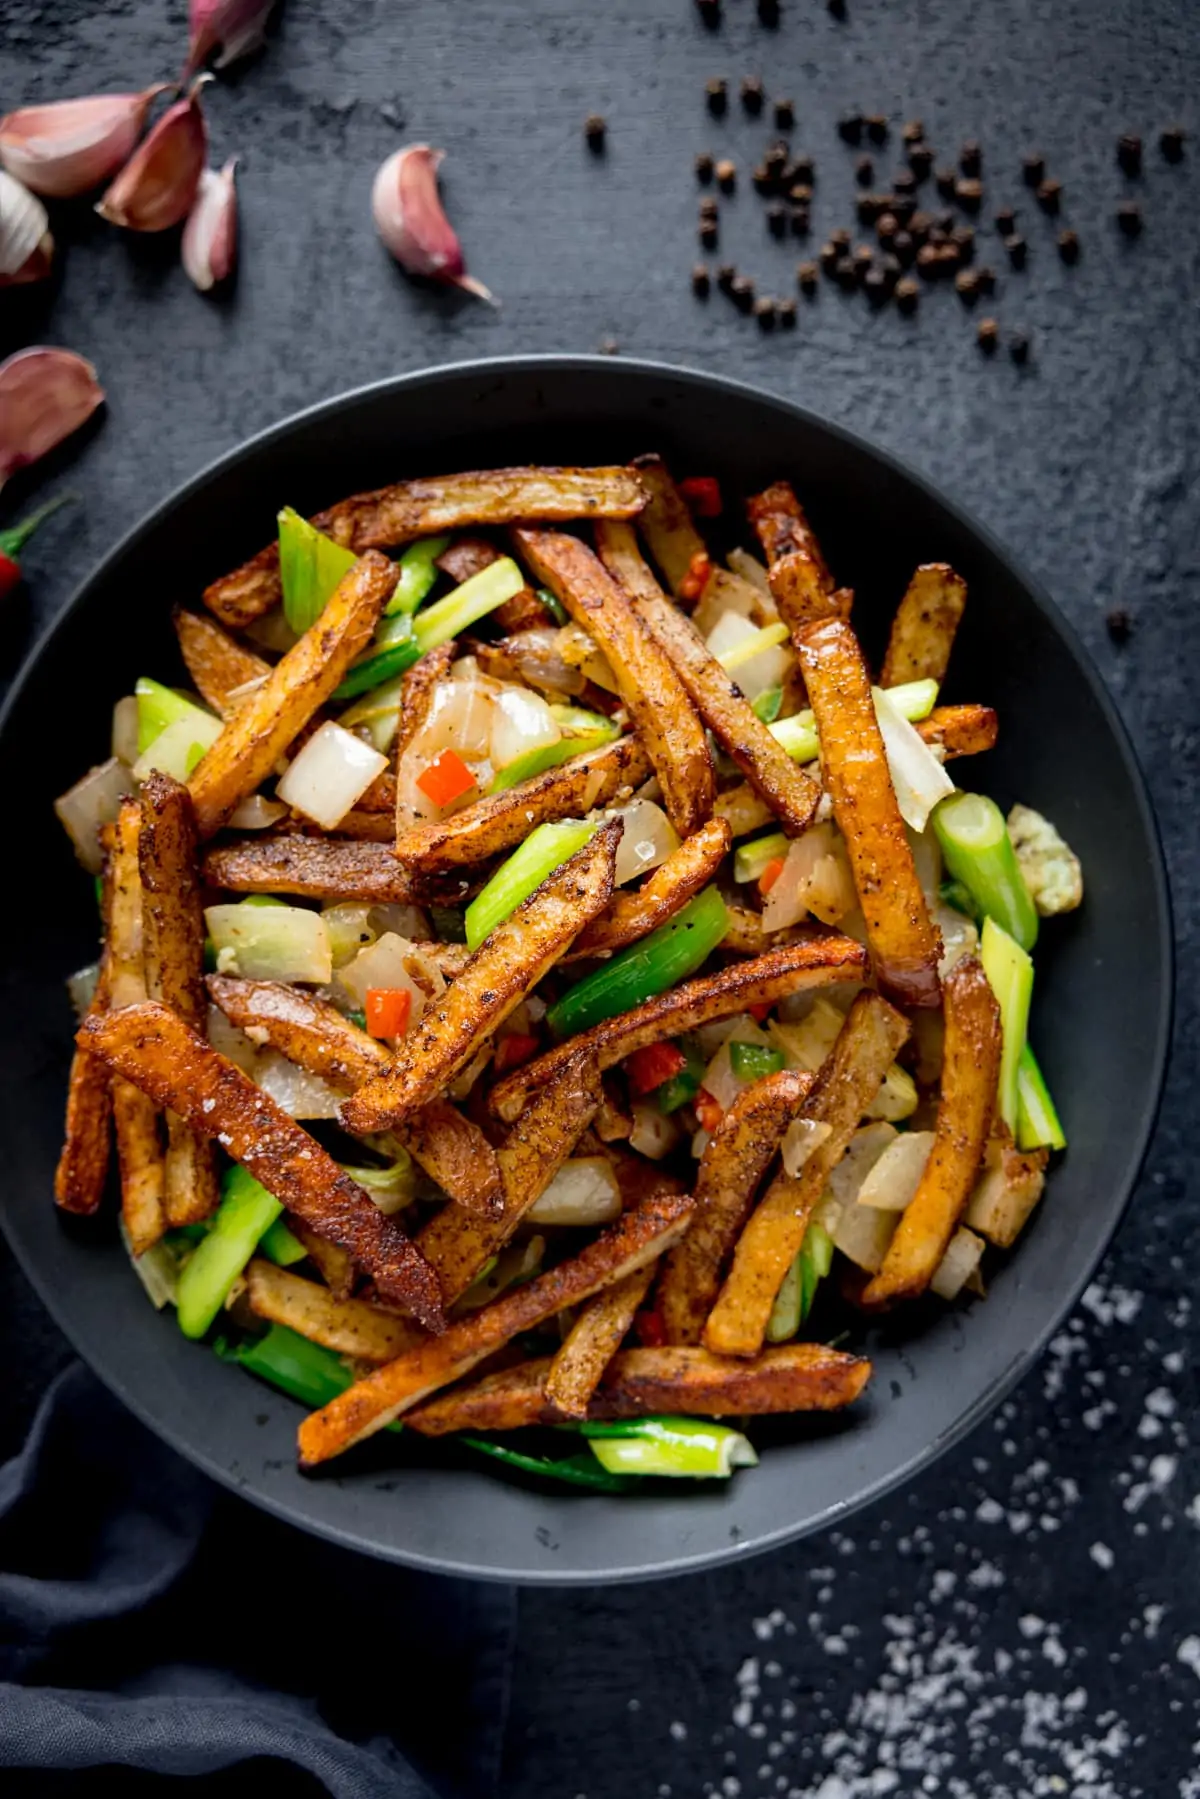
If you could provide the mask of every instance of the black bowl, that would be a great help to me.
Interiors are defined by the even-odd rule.
[[[118,546],[41,644],[9,701],[0,727],[0,784],[9,808],[10,861],[0,906],[9,958],[0,1013],[0,1117],[8,1162],[3,1224],[22,1265],[62,1328],[107,1384],[151,1427],[213,1477],[292,1522],[379,1557],[456,1574],[549,1583],[641,1578],[723,1562],[829,1524],[912,1474],[985,1417],[1030,1366],[1087,1281],[1118,1223],[1149,1140],[1163,1079],[1172,992],[1169,910],[1163,863],[1148,799],[1123,728],[1089,660],[1055,608],[978,527],[879,451],[795,407],[728,381],[621,360],[549,358],[483,363],[411,375],[328,402],[261,436],[195,479]],[[109,1221],[75,1227],[50,1201],[72,1031],[62,978],[94,955],[96,924],[91,892],[51,811],[52,798],[106,751],[112,702],[140,675],[178,669],[169,609],[269,539],[280,503],[307,509],[408,474],[530,461],[586,464],[621,459],[652,448],[686,471],[718,474],[731,496],[787,475],[802,495],[839,580],[857,590],[856,618],[874,648],[916,563],[949,559],[967,578],[971,596],[954,657],[948,696],[994,704],[1002,722],[999,748],[959,776],[1007,805],[1018,798],[1048,813],[1083,858],[1089,898],[1080,912],[1045,927],[1038,951],[1033,1035],[1072,1144],[1036,1216],[983,1302],[922,1316],[882,1334],[869,1395],[844,1419],[783,1421],[757,1433],[767,1447],[761,1465],[724,1485],[617,1498],[544,1490],[402,1439],[307,1479],[293,1465],[299,1407],[189,1342],[145,1301]]]

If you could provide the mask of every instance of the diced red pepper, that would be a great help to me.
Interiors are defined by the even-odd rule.
[[[674,1043],[660,1042],[644,1046],[631,1054],[624,1063],[630,1094],[634,1097],[641,1097],[655,1090],[668,1080],[683,1072],[687,1066],[686,1056]]]
[[[699,600],[712,573],[712,564],[706,552],[700,551],[691,558],[688,571],[679,586],[679,599],[694,603]]]
[[[654,1309],[640,1310],[635,1316],[634,1329],[638,1340],[643,1347],[654,1348],[665,1347],[666,1333],[665,1322],[661,1311]]]
[[[416,784],[437,807],[445,807],[477,785],[476,777],[464,760],[454,750],[445,750],[438,754],[416,779]]]
[[[402,1036],[408,1027],[412,1006],[412,993],[407,989],[367,989],[365,997],[365,1014],[367,1030],[374,1038],[389,1039]]]
[[[714,1096],[701,1087],[693,1100],[693,1104],[701,1127],[711,1135],[719,1126],[724,1116],[724,1110]]]
[[[770,1014],[773,1002],[764,1002],[747,1007],[749,1014],[757,1023],[762,1024]]]
[[[718,479],[710,476],[687,477],[679,482],[679,490],[696,517],[707,519],[718,517],[724,508]]]
[[[16,587],[21,579],[21,570],[19,564],[13,559],[0,551],[0,598],[4,597]]]
[[[784,858],[776,857],[770,860],[764,869],[758,883],[758,890],[763,897],[767,896],[779,878],[785,865]]]
[[[539,1039],[535,1036],[519,1032],[512,1032],[497,1042],[493,1063],[495,1074],[503,1074],[529,1061],[539,1048]]]

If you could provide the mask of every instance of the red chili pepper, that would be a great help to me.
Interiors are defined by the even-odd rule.
[[[686,1056],[674,1043],[661,1042],[643,1046],[625,1059],[624,1067],[632,1097],[641,1097],[655,1090],[668,1080],[683,1072],[687,1066]]]
[[[712,564],[706,552],[701,551],[696,553],[691,559],[688,572],[681,582],[679,589],[679,599],[690,602],[698,601],[712,572]]]
[[[529,1061],[539,1048],[539,1038],[520,1032],[513,1032],[498,1041],[492,1065],[496,1074],[502,1074]]]
[[[367,989],[365,997],[365,1018],[368,1032],[375,1038],[388,1039],[402,1036],[407,1029],[412,1007],[412,992],[406,989],[386,989]]]
[[[476,777],[460,756],[451,749],[438,754],[416,779],[416,784],[437,807],[445,807],[477,785]]]
[[[772,1002],[764,1002],[749,1006],[747,1010],[753,1019],[760,1024],[766,1020],[772,1009]]]
[[[707,519],[718,517],[723,509],[721,490],[717,478],[709,476],[687,477],[679,482],[679,490],[696,517]]]
[[[758,890],[763,897],[767,896],[779,878],[784,868],[784,858],[775,857],[768,862],[758,882]]]
[[[719,1127],[724,1115],[724,1111],[717,1099],[702,1087],[696,1095],[693,1104],[701,1127],[711,1135]]]
[[[640,1311],[636,1314],[634,1323],[635,1333],[642,1346],[650,1348],[664,1347],[666,1342],[666,1333],[665,1322],[661,1311],[648,1309]]]
[[[0,531],[0,598],[6,596],[21,581],[22,575],[18,557],[25,544],[44,520],[68,499],[70,495],[60,495],[32,514],[19,524],[6,530]]]

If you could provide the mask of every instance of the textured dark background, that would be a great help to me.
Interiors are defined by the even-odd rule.
[[[1080,1310],[1002,1415],[908,1490],[835,1533],[737,1570],[643,1591],[522,1597],[505,1785],[514,1796],[758,1794],[847,1799],[892,1793],[1126,1799],[1199,1794],[1200,1453],[1190,1442],[1196,1205],[1197,761],[1200,544],[1195,139],[1175,170],[1158,156],[1157,129],[1174,118],[1199,128],[1200,12],[1182,0],[994,0],[987,6],[852,0],[840,22],[817,0],[784,0],[780,28],[764,30],[750,0],[726,0],[721,30],[707,33],[688,0],[332,1],[308,8],[292,0],[261,55],[208,92],[214,158],[240,153],[244,264],[235,293],[213,304],[191,292],[168,241],[122,239],[79,206],[59,213],[61,279],[50,290],[0,296],[0,355],[31,340],[68,344],[95,360],[110,396],[101,428],[0,501],[5,523],[31,495],[68,482],[80,496],[29,551],[31,593],[8,604],[0,643],[4,675],[90,567],[147,508],[215,454],[306,403],[383,374],[444,360],[517,351],[620,349],[734,374],[795,398],[902,454],[993,527],[1054,593],[1093,651],[1138,744],[1168,845],[1180,942],[1177,1043],[1164,1116],[1129,1218]],[[1025,205],[1030,272],[1002,280],[991,311],[1033,337],[1029,367],[980,357],[971,321],[950,291],[927,297],[913,322],[824,288],[792,333],[765,337],[715,297],[704,306],[687,289],[695,248],[695,151],[730,151],[744,180],[724,208],[723,246],[771,292],[788,293],[797,247],[772,243],[745,175],[773,131],[741,116],[735,83],[750,71],[797,103],[794,143],[819,159],[813,238],[850,219],[851,163],[834,126],[845,109],[887,112],[894,132],[881,169],[897,165],[899,122],[917,114],[946,161],[967,135],[982,140],[989,202],[1021,201],[1020,153],[1042,147],[1084,248],[1076,269],[1058,263],[1052,224]],[[146,83],[176,70],[184,38],[182,4],[0,0],[0,105]],[[446,147],[445,192],[474,270],[504,301],[501,310],[412,287],[387,261],[372,232],[367,200],[374,166],[405,138]],[[40,1389],[68,1350],[0,1248],[0,1450],[16,1444]],[[1130,182],[1115,168],[1115,136],[1129,129],[1147,138],[1145,176]],[[1135,245],[1118,238],[1112,213],[1126,192],[1142,199],[1147,229]],[[736,97],[724,122],[706,116],[703,82],[726,74]],[[609,151],[598,160],[582,146],[581,120],[594,109],[608,115]],[[1130,611],[1133,637],[1117,648],[1103,622],[1114,605]],[[985,260],[1004,262],[989,227]]]

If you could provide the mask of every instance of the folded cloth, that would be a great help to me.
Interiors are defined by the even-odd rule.
[[[77,1363],[62,1372],[45,1396],[22,1453],[0,1469],[0,1768],[25,1770],[20,1790],[37,1791],[35,1769],[59,1791],[71,1791],[67,1771],[117,1767],[161,1775],[204,1776],[255,1759],[271,1796],[314,1792],[314,1781],[338,1799],[490,1799],[498,1787],[516,1618],[513,1590],[407,1573],[309,1538],[219,1491],[138,1423]]]

